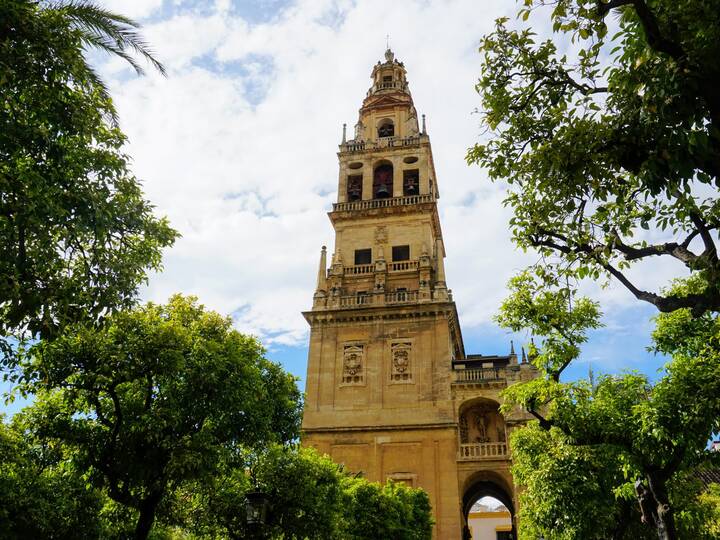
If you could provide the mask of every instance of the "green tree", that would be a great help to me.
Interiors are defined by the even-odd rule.
[[[81,539],[97,539],[101,531],[101,522],[98,517],[103,501],[102,494],[96,489],[89,487],[67,458],[64,447],[45,443],[31,436],[24,424],[25,419],[21,413],[13,418],[12,424],[7,424],[0,416],[0,537],[11,540],[22,540],[30,538]]]
[[[578,468],[597,452],[622,464],[622,477],[640,483],[615,487],[616,501],[635,495],[642,504],[644,521],[655,525],[661,538],[673,538],[689,528],[685,510],[676,521],[678,478],[707,458],[703,446],[717,429],[718,363],[720,359],[717,320],[720,303],[720,265],[716,248],[720,221],[720,94],[717,90],[720,79],[720,4],[715,0],[524,0],[519,18],[526,20],[548,8],[554,37],[541,41],[529,28],[511,29],[506,18],[497,21],[495,31],[480,41],[485,65],[477,86],[490,136],[469,150],[468,161],[486,166],[492,180],[506,180],[510,186],[506,202],[513,210],[511,225],[516,244],[539,251],[541,261],[511,284],[512,293],[502,310],[500,321],[514,330],[529,329],[545,338],[539,351],[532,351],[542,376],[532,383],[514,386],[506,394],[509,402],[523,405],[536,416],[546,438],[559,437],[569,455],[556,463],[571,469],[575,480],[584,478]],[[673,357],[664,377],[654,386],[641,376],[603,377],[594,385],[561,383],[561,374],[578,355],[587,330],[598,326],[598,306],[574,296],[573,290],[581,279],[614,278],[640,300],[654,305],[661,313],[654,336],[655,350]],[[642,280],[647,274],[625,272],[633,263],[672,259],[684,265],[692,279],[662,291],[651,290]],[[561,534],[540,516],[561,516],[562,508],[547,506],[573,494],[546,498],[544,511],[538,496],[527,495],[529,520],[550,538]],[[542,444],[532,444],[532,433],[519,433],[516,440],[518,462],[534,463]],[[598,488],[618,479],[617,471],[590,468],[586,477]],[[536,488],[561,489],[561,482],[536,482],[542,468],[515,471]],[[601,496],[609,523],[626,511]],[[572,523],[585,526],[579,510]],[[617,14],[616,22],[606,23],[609,12]],[[575,500],[569,508],[581,508],[584,502]],[[608,35],[608,23],[618,28]],[[587,506],[586,516],[597,515]]]
[[[46,441],[60,441],[74,449],[74,463],[115,501],[138,511],[135,538],[147,538],[162,500],[183,482],[207,481],[216,473],[225,455],[242,446],[251,447],[292,440],[298,436],[301,398],[293,377],[265,358],[259,342],[232,329],[231,320],[206,310],[193,299],[175,295],[166,306],[150,304],[111,315],[101,328],[81,322],[70,326],[54,340],[39,342],[22,363],[25,390],[36,394],[35,415],[31,424],[36,436]]]
[[[126,138],[117,126],[115,108],[102,82],[84,58],[86,50],[99,48],[121,57],[141,71],[135,52],[162,70],[137,33],[137,23],[83,1],[61,2],[10,0],[0,3],[0,129],[0,342],[6,354],[11,352],[6,337],[50,337],[66,323],[81,319],[96,320],[109,312],[131,306],[148,269],[159,269],[162,249],[171,245],[178,234],[165,221],[154,216],[152,207],[144,198],[138,181],[129,170],[127,156],[121,151]]]
[[[550,19],[555,36],[541,42],[530,29],[509,29],[507,19],[498,20],[495,30],[480,42],[485,64],[478,85],[489,139],[469,149],[468,160],[486,167],[492,180],[506,180],[511,188],[505,202],[514,210],[511,224],[515,242],[524,248],[535,248],[543,256],[537,274],[554,284],[585,277],[611,276],[637,297],[665,313],[688,306],[695,316],[720,309],[720,264],[717,251],[717,232],[720,227],[720,91],[720,2],[713,0],[523,0],[522,19],[551,6]],[[703,278],[704,287],[686,296],[650,290],[642,281],[643,275],[628,276],[626,270],[632,263],[670,258]],[[613,11],[618,31],[609,36],[605,19]],[[573,53],[560,54],[571,40]]]
[[[275,445],[259,453],[248,453],[236,456],[237,461],[228,464],[223,474],[216,477],[213,483],[202,486],[188,486],[178,499],[178,514],[186,518],[177,523],[200,535],[238,539],[266,538],[304,540],[372,540],[383,538],[402,540],[426,540],[431,538],[432,530],[431,509],[427,493],[391,482],[381,485],[347,473],[327,455],[322,455],[310,448]],[[249,528],[246,522],[245,499],[247,493],[258,489],[268,496],[269,506],[266,524],[261,529]]]
[[[412,489],[402,484],[389,481],[382,485],[357,478],[347,478],[345,486],[345,499],[344,504],[345,516],[344,531],[340,538],[351,540],[373,540],[379,538],[391,538],[399,540],[429,540],[432,536],[431,504],[427,495],[422,489]]]
[[[717,538],[708,532],[707,520],[698,518],[702,506],[698,501],[699,492],[687,488],[687,475],[714,458],[705,448],[710,437],[720,430],[720,319],[709,311],[695,318],[690,307],[658,315],[653,336],[654,350],[671,356],[663,377],[653,386],[644,375],[602,376],[593,381],[561,382],[562,371],[579,356],[586,329],[597,326],[598,306],[587,299],[576,299],[572,310],[568,309],[571,292],[566,288],[549,291],[546,284],[526,273],[511,281],[511,295],[504,303],[498,320],[513,330],[527,329],[546,338],[532,356],[542,376],[528,383],[511,386],[504,392],[505,410],[520,404],[538,419],[537,423],[518,431],[512,439],[515,479],[527,488],[521,495],[521,538],[536,538],[537,533],[551,538],[637,538],[639,521],[656,528],[660,538]],[[681,298],[705,287],[698,276],[677,284],[668,294]]]

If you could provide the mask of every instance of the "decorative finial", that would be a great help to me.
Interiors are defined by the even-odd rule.
[[[426,115],[424,114],[422,114],[422,134],[425,135],[426,135]]]
[[[386,37],[386,49],[388,50],[390,49],[389,42],[389,34],[387,34]]]
[[[521,349],[521,362],[522,364],[526,364],[528,359],[527,360],[526,352],[524,346],[522,346]]]
[[[515,355],[514,345],[514,341],[512,340],[511,339],[510,355]]]
[[[321,252],[318,270],[318,275],[317,282],[316,293],[322,293],[324,294],[327,290],[327,272],[326,265],[327,267],[326,258],[326,246],[322,245]]]
[[[346,123],[343,123],[343,129],[342,140],[342,144],[345,144],[346,142]]]

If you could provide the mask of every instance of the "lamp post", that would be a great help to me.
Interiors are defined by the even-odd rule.
[[[259,538],[264,537],[263,531],[266,523],[269,504],[269,500],[268,495],[260,491],[247,492],[245,501],[246,517],[246,522],[249,528],[255,531]]]

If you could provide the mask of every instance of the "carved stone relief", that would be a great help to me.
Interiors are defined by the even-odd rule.
[[[343,349],[343,367],[342,384],[363,384],[364,380],[364,345],[346,345]]]
[[[505,423],[496,406],[488,404],[482,404],[471,408],[463,413],[459,422],[459,432],[461,444],[474,443],[506,442]]]
[[[388,239],[387,228],[386,226],[379,226],[375,228],[375,240],[376,244],[383,244],[387,243]]]
[[[396,342],[391,345],[391,382],[412,382],[412,373],[411,356],[412,346],[411,342]]]

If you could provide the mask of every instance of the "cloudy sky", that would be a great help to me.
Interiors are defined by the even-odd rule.
[[[447,274],[459,311],[468,353],[507,354],[512,336],[492,323],[509,277],[535,259],[516,250],[509,239],[507,210],[503,208],[504,186],[490,183],[482,169],[465,165],[465,152],[481,135],[478,97],[473,88],[480,69],[479,38],[490,31],[496,17],[512,16],[518,7],[510,0],[411,1],[347,0],[248,1],[104,0],[104,5],[143,22],[143,33],[169,71],[166,79],[154,73],[139,79],[120,61],[101,57],[95,60],[111,87],[129,143],[135,174],[143,180],[147,196],[184,236],[165,256],[165,272],[152,276],[143,297],[162,302],[175,292],[197,295],[206,306],[232,315],[238,328],[261,337],[273,357],[304,378],[308,329],[300,311],[310,308],[320,246],[333,244],[332,228],[326,215],[336,197],[338,147],[344,122],[352,126],[368,86],[371,66],[383,56],[387,35],[397,57],[405,63],[416,107],[427,119],[442,197],[439,204],[447,252]],[[653,373],[662,360],[646,353],[652,312],[616,285],[603,290],[590,284],[588,291],[603,302],[606,328],[594,333],[573,376],[585,376],[589,364],[596,370],[617,372],[627,367]],[[668,276],[656,271],[658,284]],[[517,335],[516,344],[529,336]]]

